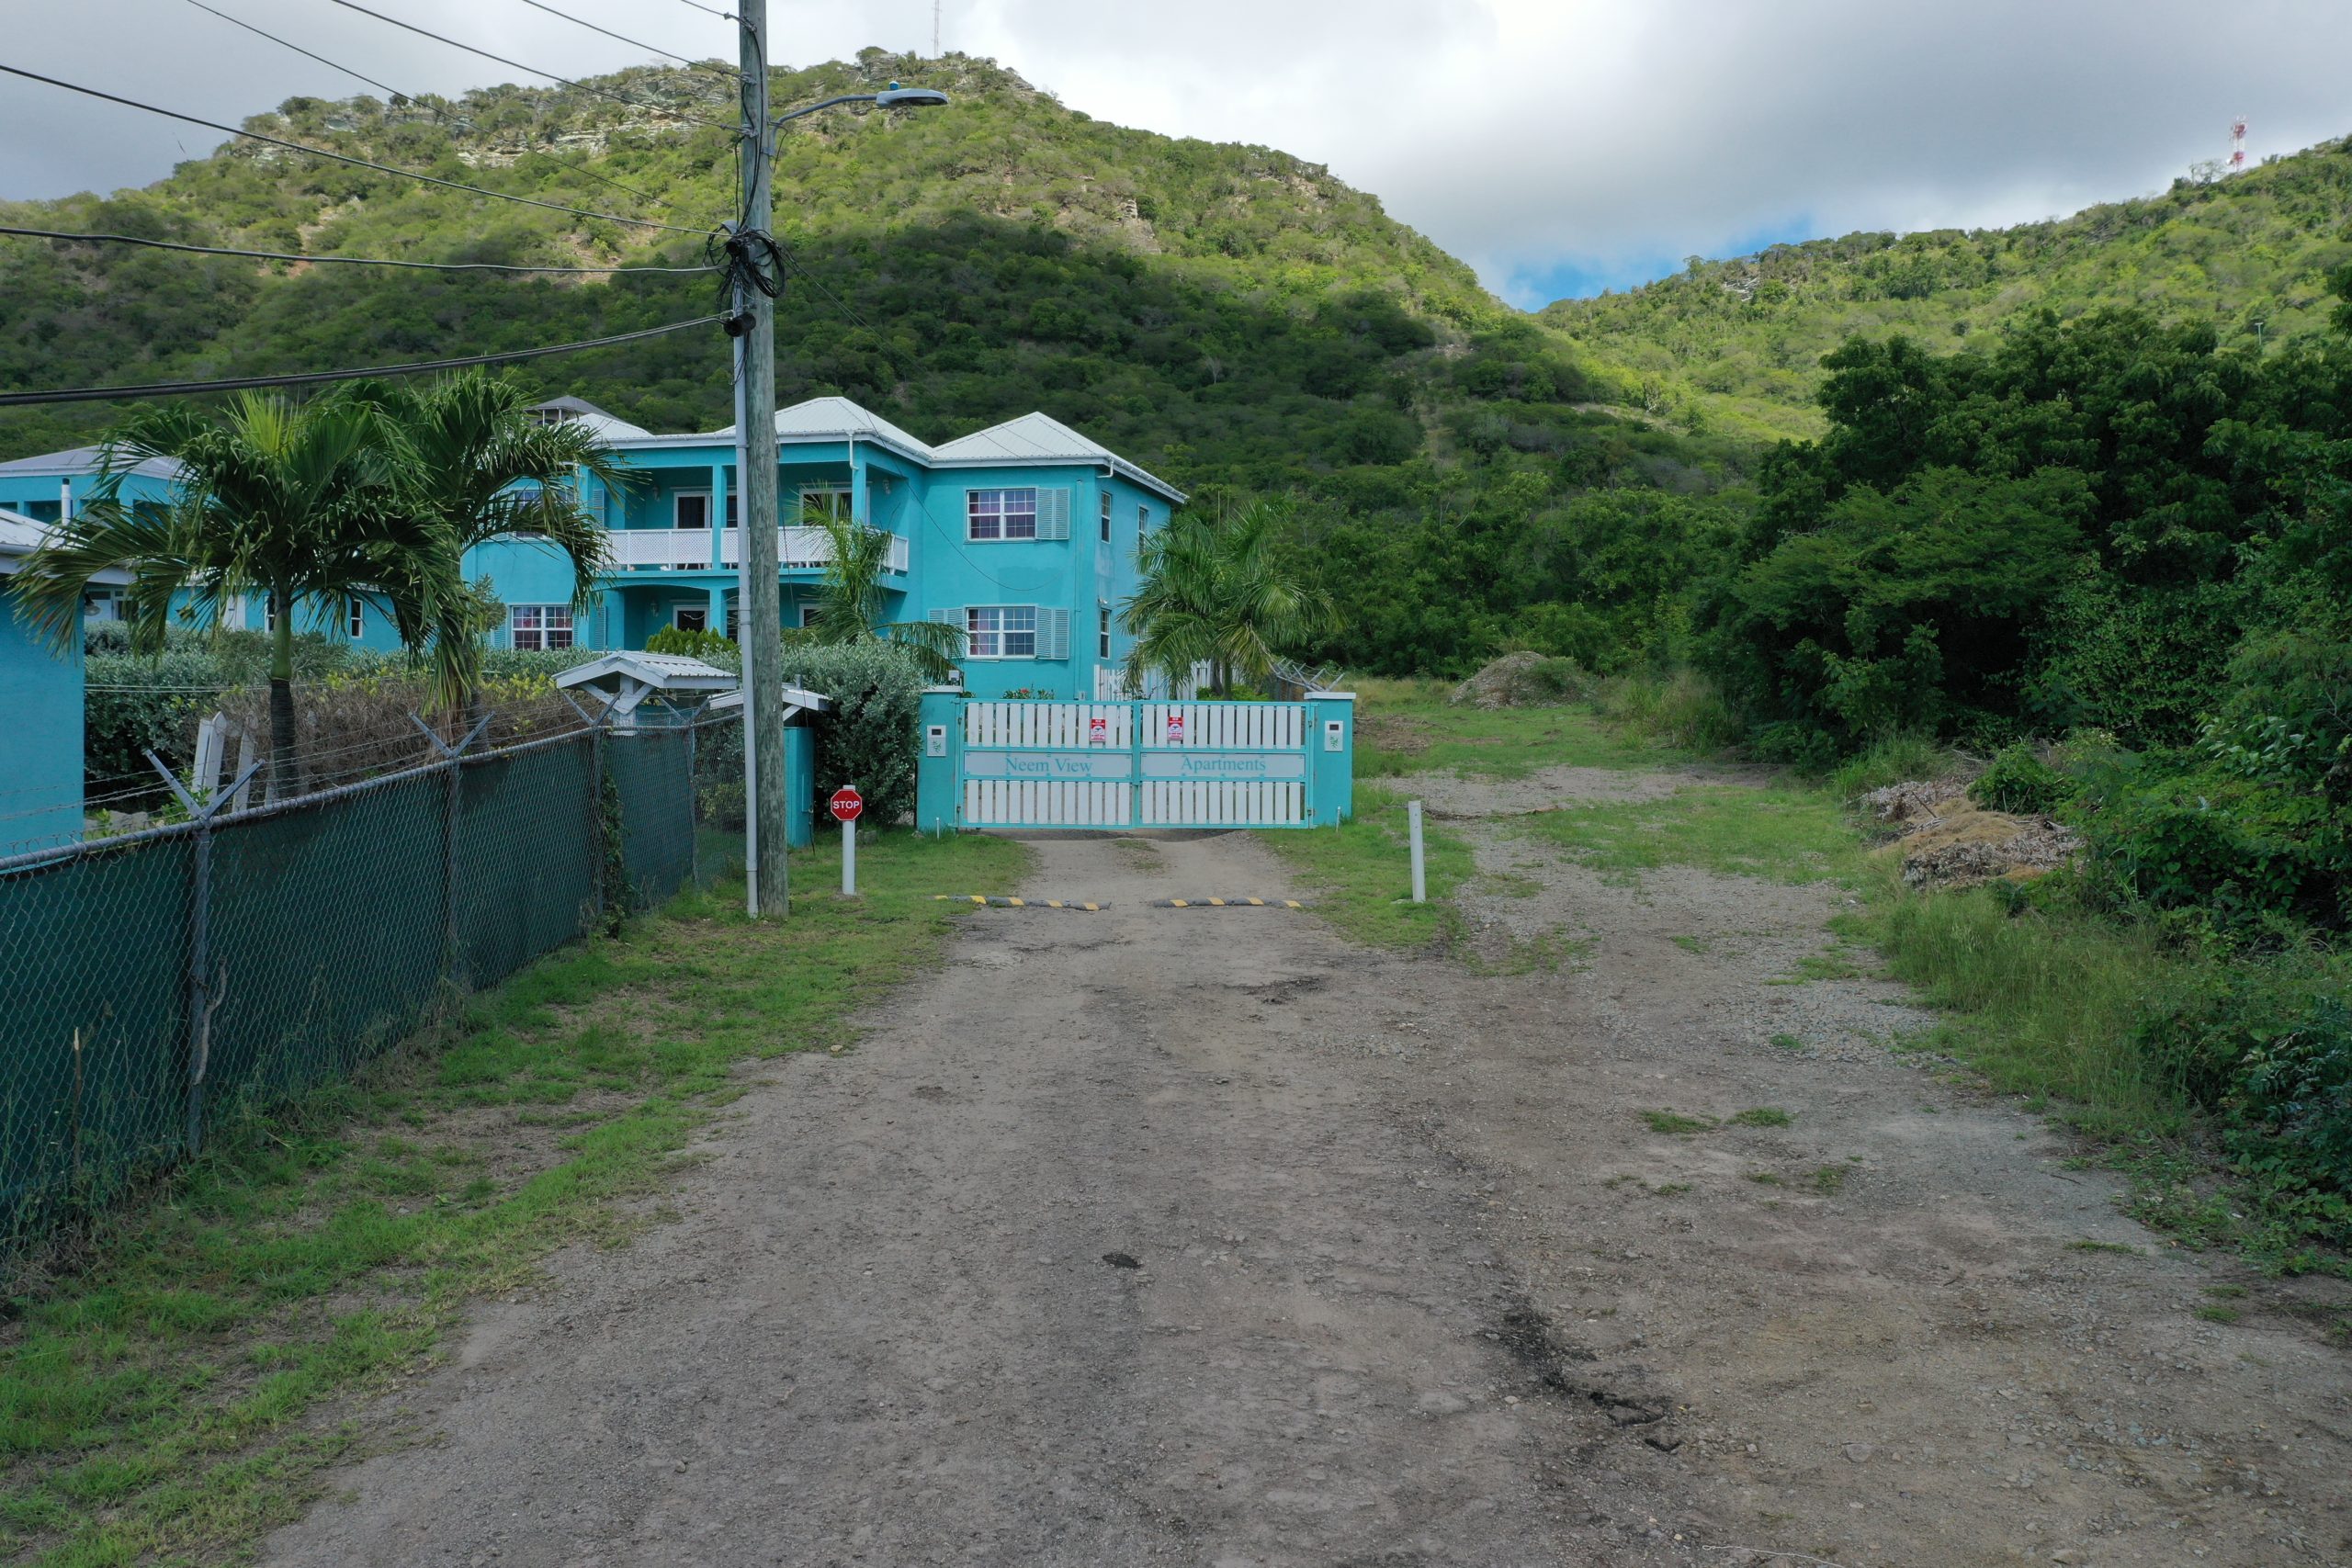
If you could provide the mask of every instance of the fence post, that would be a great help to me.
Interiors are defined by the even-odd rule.
[[[1314,692],[1305,699],[1307,734],[1302,739],[1309,755],[1308,818],[1316,826],[1336,826],[1352,817],[1352,759],[1355,694],[1342,692]]]
[[[459,983],[459,889],[458,852],[462,799],[462,756],[488,728],[495,712],[486,713],[453,749],[422,717],[412,711],[411,719],[442,754],[449,769],[444,830],[445,896],[444,900],[444,979]]]
[[[1126,705],[1129,708],[1129,756],[1127,798],[1129,829],[1137,829],[1145,819],[1145,792],[1148,786],[1144,777],[1143,764],[1146,714],[1144,701],[1132,698]]]
[[[965,694],[956,686],[926,687],[920,697],[920,720],[924,743],[918,762],[917,796],[918,831],[937,837],[958,824],[963,717],[961,705]]]
[[[188,791],[153,750],[145,754],[195,822],[192,858],[190,927],[187,987],[188,1041],[184,1138],[187,1153],[191,1156],[200,1151],[204,1117],[204,1086],[208,1068],[212,1018],[221,999],[213,996],[209,952],[211,886],[211,827],[214,817],[244,789],[261,765],[257,761],[245,766],[225,791],[200,796]]]
[[[689,846],[689,868],[688,886],[698,891],[700,887],[698,865],[698,831],[695,765],[696,760],[696,735],[706,704],[697,706],[685,726],[686,829]]]

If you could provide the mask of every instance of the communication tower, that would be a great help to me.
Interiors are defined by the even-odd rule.
[[[2246,165],[2245,141],[2247,130],[2247,118],[2244,116],[2238,116],[2232,120],[2230,128],[2230,150],[2226,162],[2226,170],[2231,173],[2241,172]]]

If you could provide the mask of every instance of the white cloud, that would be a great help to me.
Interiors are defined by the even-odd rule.
[[[1525,304],[1540,302],[1550,280],[1622,277],[1689,253],[1717,254],[1763,234],[2018,222],[2160,186],[2194,159],[2218,153],[2229,115],[2250,114],[2257,154],[2352,131],[2352,7],[2247,0],[2228,10],[2184,0],[1995,0],[1934,6],[1869,0],[944,0],[947,47],[995,57],[1095,116],[1178,135],[1266,143],[1330,165]],[[11,62],[231,121],[297,92],[342,95],[355,85],[187,6],[150,0],[135,30],[93,27],[93,8],[0,0],[12,18]],[[151,180],[213,138],[15,82],[0,85],[0,194],[28,196]],[[316,0],[208,0],[390,83],[443,93],[517,74]],[[637,51],[508,0],[370,0],[377,7],[566,74],[629,63]],[[803,64],[865,46],[928,50],[931,0],[775,0],[770,21],[775,57]],[[560,0],[578,15],[688,55],[729,54],[733,29],[714,17],[666,0]]]

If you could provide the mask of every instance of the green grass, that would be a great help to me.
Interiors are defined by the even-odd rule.
[[[1263,833],[1261,841],[1292,865],[1322,917],[1351,937],[1380,947],[1416,948],[1458,940],[1463,925],[1451,897],[1476,872],[1469,844],[1424,818],[1424,863],[1427,903],[1410,903],[1410,867],[1406,799],[1379,786],[1359,785],[1355,792],[1355,816],[1339,827]]]
[[[1837,1165],[1826,1165],[1816,1168],[1812,1174],[1810,1180],[1815,1190],[1826,1196],[1834,1196],[1842,1190],[1850,1174],[1850,1167]]]
[[[1647,1110],[1638,1112],[1651,1132],[1662,1134],[1680,1135],[1711,1130],[1718,1124],[1711,1118],[1690,1116],[1669,1111],[1658,1110]]]
[[[1799,786],[1754,787],[1719,785],[1690,788],[1663,800],[1576,807],[1515,818],[1513,829],[1562,848],[1603,875],[1629,883],[1667,864],[1690,865],[1717,873],[1794,884],[1828,880],[1858,884],[1867,865],[1864,852],[1834,800],[1821,791]]]
[[[1732,1116],[1729,1120],[1732,1124],[1760,1128],[1783,1128],[1792,1124],[1794,1119],[1792,1113],[1777,1107],[1756,1107],[1744,1110]]]
[[[690,1134],[742,1088],[731,1075],[742,1061],[850,1043],[854,1010],[934,960],[956,908],[928,901],[937,889],[1011,885],[1025,852],[1006,840],[867,835],[857,901],[804,890],[788,921],[753,926],[740,916],[740,882],[631,922],[618,937],[568,947],[464,1004],[442,1035],[397,1049],[353,1082],[218,1129],[204,1156],[140,1204],[111,1213],[70,1269],[18,1281],[8,1305],[14,1326],[0,1352],[0,1551],[12,1562],[65,1566],[217,1560],[243,1553],[263,1530],[291,1517],[357,1433],[316,1418],[322,1405],[379,1389],[428,1360],[468,1299],[526,1283],[548,1251],[580,1238],[618,1243],[630,1234],[613,1200],[658,1189]],[[837,840],[793,858],[796,887],[838,886]]]
[[[1544,767],[1566,765],[1621,769],[1659,761],[1665,753],[1625,736],[1580,705],[1487,710],[1447,703],[1448,682],[1374,680],[1357,682],[1360,705],[1354,766],[1358,780],[1387,778],[1425,772],[1451,772],[1468,776],[1515,778]]]
[[[2070,1249],[2090,1253],[2101,1253],[2137,1256],[2140,1249],[2136,1247],[2127,1244],[2091,1239],[2079,1239],[2069,1244]]]
[[[1784,1032],[1772,1035],[1768,1043],[1774,1048],[1792,1053],[1802,1053],[1805,1048],[1803,1040],[1793,1034]]]

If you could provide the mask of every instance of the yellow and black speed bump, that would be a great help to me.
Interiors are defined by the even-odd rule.
[[[1306,908],[1306,905],[1297,900],[1279,899],[1271,900],[1254,897],[1227,898],[1210,897],[1191,899],[1173,898],[1151,901],[1150,907],[1171,908],[1278,908],[1297,910]]]
[[[933,897],[933,900],[959,903],[980,907],[1021,908],[1044,908],[1089,912],[1098,912],[1106,906],[1097,901],[1051,899],[1030,899],[1003,896],[970,895],[962,896],[940,895]]]

